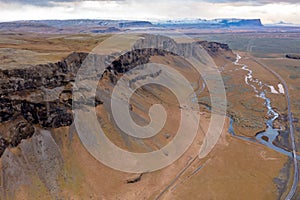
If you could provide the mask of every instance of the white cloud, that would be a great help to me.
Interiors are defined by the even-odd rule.
[[[272,23],[282,21],[291,22],[300,24],[300,4],[280,3],[271,3],[271,1],[267,4],[258,5],[229,3],[222,3],[202,2],[195,0],[180,1],[180,0],[165,1],[161,0],[141,1],[135,0],[113,1],[89,1],[63,2],[56,0],[50,7],[27,4],[9,3],[0,2],[1,11],[0,14],[0,21],[26,20],[33,19],[77,19],[81,18],[104,19],[128,19],[145,20],[168,19],[193,18],[229,18],[233,17],[238,18],[261,18],[264,23]]]

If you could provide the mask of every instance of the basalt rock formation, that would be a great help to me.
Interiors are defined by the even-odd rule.
[[[74,81],[75,75],[84,59],[88,55],[85,53],[72,53],[65,60],[55,63],[51,63],[43,65],[38,65],[29,67],[7,70],[0,70],[1,83],[0,92],[1,97],[0,102],[0,122],[9,124],[9,125],[13,131],[9,131],[7,137],[1,133],[0,138],[1,143],[0,152],[1,156],[7,146],[16,146],[24,139],[31,137],[34,132],[34,126],[38,125],[45,128],[54,128],[72,125],[73,117],[71,110],[71,94],[66,99],[66,94],[70,94],[71,90],[70,82]],[[14,123],[21,118],[22,120],[17,124]]]
[[[73,121],[72,106],[72,95],[76,74],[88,55],[88,53],[74,52],[60,62],[31,66],[21,67],[14,69],[10,69],[0,70],[0,121],[1,125],[0,130],[0,157],[8,146],[16,147],[24,139],[31,138],[35,131],[35,127],[41,127],[47,129],[71,125]],[[155,55],[162,56],[169,54],[176,55],[163,49],[149,48],[136,48],[136,49],[118,56],[114,56],[105,59],[110,63],[103,72],[99,71],[98,78],[108,77],[111,83],[115,84],[119,76],[139,65],[145,64],[150,61],[150,57]],[[233,55],[232,51],[229,49],[228,45],[212,42],[198,42],[211,56],[215,56],[219,53],[226,52]],[[175,45],[174,41],[170,41],[166,45],[170,47]],[[96,105],[102,103],[100,99],[96,99]],[[2,127],[7,125],[8,130]],[[1,132],[2,128],[6,133]]]

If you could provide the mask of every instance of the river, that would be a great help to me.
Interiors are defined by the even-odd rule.
[[[274,121],[279,118],[279,114],[272,108],[271,99],[266,96],[266,92],[267,91],[263,90],[263,86],[265,86],[270,87],[270,86],[257,79],[253,78],[253,73],[251,69],[249,69],[247,65],[238,63],[242,57],[238,54],[235,62],[233,63],[237,66],[239,66],[241,70],[243,70],[247,72],[247,74],[244,79],[246,84],[253,88],[255,95],[257,98],[261,98],[265,100],[265,105],[268,110],[267,113],[269,119],[267,119],[265,123],[266,125],[266,130],[263,132],[257,134],[255,138],[255,139],[242,136],[239,136],[234,133],[234,129],[233,126],[234,120],[230,118],[230,125],[228,131],[230,134],[234,136],[243,140],[255,142],[258,142],[278,152],[288,156],[293,157],[293,153],[282,148],[275,146],[273,143],[279,134],[279,130],[275,128],[274,127]],[[281,87],[280,89],[280,93],[285,93],[283,92]],[[300,156],[297,156],[297,160],[300,160]]]

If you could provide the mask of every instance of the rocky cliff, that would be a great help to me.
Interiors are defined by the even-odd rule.
[[[10,69],[0,70],[0,126],[0,157],[8,146],[16,147],[23,139],[31,138],[34,133],[36,127],[41,127],[47,129],[71,125],[73,121],[72,106],[72,90],[74,83],[76,74],[82,64],[88,55],[87,53],[74,52],[60,62],[32,66],[24,68],[20,67],[16,69]],[[116,57],[110,58],[112,62],[103,73],[98,75],[99,78],[108,77],[111,83],[115,84],[119,76],[138,65],[145,64],[149,62],[151,56],[164,56],[171,53],[162,49],[150,48],[138,48]],[[203,41],[198,43],[212,56],[216,56],[225,52],[229,53],[233,55],[228,45],[212,42]],[[102,104],[101,100],[97,99],[95,104]],[[171,40],[168,46],[175,45]]]

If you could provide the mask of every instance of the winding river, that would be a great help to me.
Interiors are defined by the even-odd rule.
[[[282,148],[277,147],[273,143],[279,134],[279,130],[274,128],[274,122],[277,118],[278,120],[279,115],[272,107],[270,98],[267,98],[265,89],[263,91],[263,86],[271,87],[257,79],[253,78],[253,74],[251,69],[249,69],[247,65],[242,64],[238,63],[241,58],[242,57],[238,54],[235,62],[233,63],[237,66],[241,67],[240,69],[248,72],[246,76],[245,77],[245,83],[251,87],[252,87],[256,95],[256,97],[264,99],[266,108],[268,109],[267,114],[269,117],[269,119],[265,121],[266,125],[266,130],[256,135],[255,139],[249,138],[242,136],[235,135],[233,126],[234,120],[230,118],[230,124],[228,132],[232,135],[236,137],[247,141],[258,142],[278,152],[288,156],[293,157],[293,153]],[[297,160],[300,160],[300,156],[297,156]],[[281,91],[282,94],[285,91]]]

